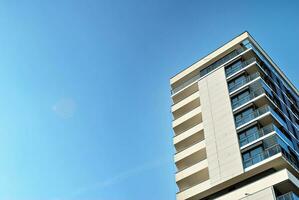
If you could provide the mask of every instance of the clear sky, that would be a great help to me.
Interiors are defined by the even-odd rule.
[[[294,84],[298,87],[299,1],[284,1],[280,4],[275,1],[226,1],[170,0],[166,1],[116,0],[47,0],[42,1],[2,0],[0,4],[0,90],[1,94],[0,105],[0,200],[174,200],[177,189],[174,180],[174,173],[171,123],[169,78],[247,29],[281,68]]]

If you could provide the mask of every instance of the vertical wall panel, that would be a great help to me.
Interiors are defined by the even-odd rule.
[[[205,78],[199,81],[199,89],[202,108],[202,112],[204,132],[206,140],[206,146],[208,163],[211,185],[215,185],[227,180],[239,174],[243,173],[243,168],[241,156],[236,132],[234,122],[230,100],[225,75],[224,68],[220,68]]]

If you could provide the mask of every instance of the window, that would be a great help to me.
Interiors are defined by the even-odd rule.
[[[286,88],[286,94],[289,98],[294,104],[297,102],[295,97],[294,96],[290,91],[290,89],[289,91],[286,87],[285,90]]]
[[[259,138],[258,130],[257,126],[254,126],[240,133],[239,136],[240,146],[243,146],[257,139],[258,138]]]
[[[250,94],[249,90],[245,90],[247,91],[243,92],[232,98],[232,107],[234,108],[241,105],[244,101],[244,103],[250,99],[249,93]]]
[[[242,49],[237,49],[235,50],[234,50],[230,53],[223,57],[217,61],[208,66],[202,70],[200,71],[200,75],[201,77],[205,75],[222,65],[230,60],[242,52]]]
[[[233,74],[234,73],[239,70],[242,64],[241,60],[238,60],[238,61],[234,63],[228,67],[226,69],[226,75],[229,76]]]
[[[241,113],[235,116],[236,127],[237,126],[239,126],[253,119],[254,117],[254,112],[253,108],[248,108],[250,109],[247,109]]]
[[[248,167],[263,160],[263,153],[262,155],[263,150],[262,146],[260,146],[247,152],[242,155],[243,161],[245,165],[245,167]]]
[[[245,83],[246,81],[246,77],[247,76],[244,75],[240,76],[237,78],[229,82],[228,85],[229,90],[231,91],[239,87]]]
[[[239,114],[237,115],[236,115],[235,119],[238,120],[243,119],[241,118],[247,117],[247,116],[252,114],[253,112],[253,108],[248,108],[250,109],[247,109]]]
[[[263,141],[263,145],[265,149],[267,149],[275,145],[276,143],[277,145],[276,136],[272,136],[268,138]]]
[[[253,47],[251,43],[248,39],[247,39],[243,41],[242,44],[244,47],[248,48],[252,48]]]

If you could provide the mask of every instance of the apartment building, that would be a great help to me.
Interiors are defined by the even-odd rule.
[[[175,177],[178,188],[177,200],[209,200],[213,199],[222,200],[290,200],[299,199],[299,134],[298,130],[299,112],[299,101],[297,89],[248,32],[244,32],[216,50],[176,75],[170,79],[172,100],[173,104],[171,108],[173,119],[172,123],[174,134],[173,141],[176,152],[174,156],[174,161],[177,169]]]

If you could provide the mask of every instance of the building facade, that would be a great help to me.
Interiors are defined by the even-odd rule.
[[[174,160],[177,170],[175,177],[178,188],[177,200],[236,200],[240,199],[249,200],[289,200],[298,199],[299,191],[299,134],[298,130],[299,112],[299,103],[298,90],[288,79],[247,31],[240,35],[176,75],[170,79],[172,99],[173,103],[171,109],[173,116],[172,124],[174,133],[173,141],[176,152],[174,156]]]

